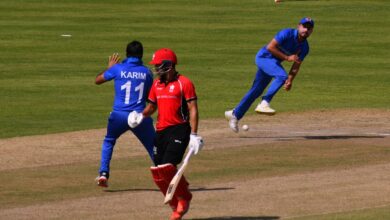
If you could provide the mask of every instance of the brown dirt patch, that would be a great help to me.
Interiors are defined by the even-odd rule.
[[[209,185],[201,190],[196,186],[192,186],[194,196],[192,208],[185,219],[229,219],[233,216],[239,219],[273,219],[264,217],[274,216],[282,219],[300,216],[329,213],[373,207],[390,206],[390,175],[390,163],[374,165],[351,169],[300,174],[285,176],[264,178],[242,182],[238,181]],[[47,204],[34,205],[25,207],[1,210],[1,219],[143,219],[166,219],[169,214],[169,208],[162,205],[163,198],[160,192],[142,191],[138,192],[122,192],[100,197],[92,197],[73,200],[60,201]]]
[[[316,111],[301,113],[284,113],[273,116],[253,115],[245,118],[241,121],[241,125],[248,124],[250,128],[247,132],[241,131],[237,134],[230,131],[225,119],[201,120],[199,133],[204,137],[206,144],[205,150],[210,149],[286,141],[321,140],[332,140],[336,141],[347,140],[373,144],[388,144],[388,139],[384,137],[390,136],[390,110],[348,110]],[[69,164],[82,161],[99,160],[101,143],[105,133],[105,129],[90,130],[55,134],[0,139],[0,147],[3,152],[0,156],[0,171],[4,170],[63,164]],[[132,134],[128,133],[118,139],[115,150],[114,158],[123,158],[147,154],[139,142]]]
[[[205,186],[210,191],[195,190],[194,204],[187,218],[207,219],[211,218],[226,219],[230,216],[245,217],[277,216],[286,218],[298,215],[305,215],[356,209],[386,205],[390,205],[390,163],[386,163],[342,170],[336,170],[257,179],[243,182],[239,181]],[[345,110],[317,111],[301,113],[283,113],[271,117],[255,115],[244,118],[240,124],[249,124],[251,130],[235,134],[229,130],[226,120],[222,119],[201,121],[199,133],[204,137],[206,144],[205,150],[277,142],[304,142],[308,141],[321,143],[325,140],[329,143],[367,144],[367,146],[390,146],[390,110],[377,110]],[[53,203],[1,210],[1,219],[46,219],[50,218],[71,219],[166,219],[170,211],[157,202],[163,199],[158,192],[140,192],[115,193],[105,196],[54,202]],[[5,170],[74,163],[78,162],[99,160],[101,142],[106,129],[4,139],[0,139],[0,147],[3,152],[0,156],[0,170]],[[132,135],[125,135],[118,140],[114,159],[146,154],[144,150]]]

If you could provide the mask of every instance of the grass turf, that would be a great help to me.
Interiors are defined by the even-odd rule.
[[[179,59],[178,70],[193,79],[197,88],[201,118],[222,117],[224,111],[235,106],[251,85],[255,71],[254,57],[258,49],[270,41],[278,30],[288,27],[295,27],[301,17],[310,16],[316,21],[315,31],[309,39],[311,50],[302,67],[291,92],[280,91],[273,102],[273,106],[279,111],[302,111],[312,109],[345,108],[389,108],[390,76],[387,72],[389,67],[386,45],[390,44],[389,13],[390,5],[385,0],[365,1],[286,1],[280,4],[269,1],[248,0],[244,1],[223,0],[171,1],[132,1],[114,0],[109,2],[100,0],[2,0],[0,4],[0,27],[3,31],[0,41],[2,47],[0,54],[1,64],[0,91],[2,95],[0,102],[0,138],[98,128],[105,127],[107,114],[111,109],[113,94],[112,84],[97,86],[93,83],[95,75],[106,67],[107,57],[114,52],[119,52],[123,58],[125,45],[134,38],[143,42],[145,49],[144,61],[148,61],[155,50],[162,47],[169,47],[175,50]],[[69,33],[72,37],[61,37]]]
[[[191,162],[197,166],[188,166],[187,177],[193,185],[206,185],[232,181],[241,181],[272,176],[282,176],[296,173],[343,169],[373,164],[388,163],[390,154],[388,147],[375,145],[368,147],[363,144],[331,144],[324,140],[322,144],[307,142],[297,144],[293,142],[286,143],[257,145],[235,148],[208,150],[194,157]],[[2,183],[0,194],[0,208],[6,208],[17,207],[54,201],[95,196],[102,196],[109,192],[132,191],[150,191],[157,190],[153,182],[149,171],[150,161],[144,156],[112,160],[110,186],[109,191],[103,193],[93,184],[96,172],[96,162],[88,161],[64,165],[42,166],[43,167],[16,169],[1,172],[2,178],[7,180]],[[241,158],[239,163],[234,161]]]
[[[329,213],[321,215],[315,215],[302,217],[290,218],[288,219],[295,220],[314,220],[312,219],[321,220],[383,220],[390,219],[390,215],[389,208],[390,210],[390,205],[381,207],[374,208],[370,208],[359,210],[355,210],[346,212],[334,213]]]

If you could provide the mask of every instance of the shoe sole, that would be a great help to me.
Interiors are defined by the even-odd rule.
[[[107,180],[105,180],[101,179],[103,180],[98,180],[98,184],[96,184],[100,187],[108,187],[108,185]]]
[[[256,113],[266,115],[271,116],[276,114],[276,112],[265,112],[257,111],[255,110]]]
[[[98,186],[101,187],[106,187],[104,188],[108,187],[107,183],[100,183],[102,182],[98,183]]]

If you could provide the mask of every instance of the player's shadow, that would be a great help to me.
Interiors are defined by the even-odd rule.
[[[148,191],[153,191],[157,192],[161,191],[157,189],[141,188],[136,188],[134,189],[107,189],[103,191],[106,192],[112,193],[121,192],[131,192]],[[227,187],[211,188],[198,187],[200,188],[190,188],[191,193],[192,192],[201,191],[214,191],[227,190],[231,190],[236,188]]]
[[[248,136],[240,137],[240,138],[269,139],[276,139],[282,141],[297,140],[301,139],[318,140],[331,140],[336,139],[334,140],[347,139],[369,139],[384,138],[387,136],[379,135],[313,135],[309,135],[305,136],[271,136],[267,137],[253,136]]]
[[[223,216],[225,217],[220,217],[202,218],[193,218],[189,220],[277,220],[281,218],[278,216]]]
[[[132,192],[147,191],[154,191],[158,192],[161,190],[156,189],[140,188],[136,188],[134,189],[110,189],[104,190],[102,191],[111,193],[122,192]]]
[[[337,139],[344,139],[367,138],[367,139],[374,138],[385,138],[385,136],[375,135],[376,136],[372,135],[326,135],[322,136],[302,136],[306,139],[326,140]]]
[[[219,191],[232,190],[236,188],[231,187],[225,187],[211,188],[199,187],[197,188],[190,188],[191,193],[192,192],[203,191]]]

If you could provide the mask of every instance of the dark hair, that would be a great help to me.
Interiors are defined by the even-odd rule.
[[[143,55],[143,48],[142,44],[138,41],[134,40],[127,45],[126,52],[127,57],[136,57],[141,59]]]

